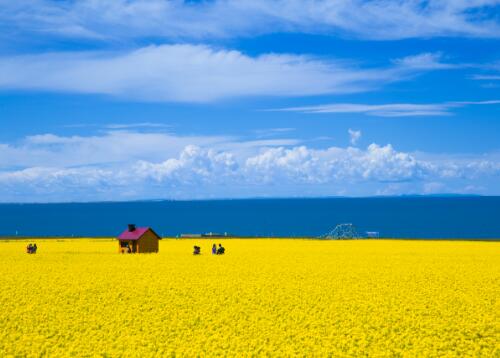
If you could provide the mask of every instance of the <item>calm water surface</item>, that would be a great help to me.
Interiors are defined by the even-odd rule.
[[[339,223],[353,223],[361,234],[367,231],[377,231],[384,237],[417,238],[500,238],[500,197],[404,197],[400,198],[339,198],[317,199],[279,199],[133,202],[113,203],[33,204],[0,204],[0,236],[68,236],[114,236],[120,233],[129,222],[142,226],[151,226],[161,235],[175,236],[184,233],[216,232],[247,236],[318,236],[329,231]]]

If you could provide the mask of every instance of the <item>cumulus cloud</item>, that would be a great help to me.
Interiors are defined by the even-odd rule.
[[[194,145],[187,145],[181,152],[178,158],[171,158],[159,163],[153,163],[146,161],[140,161],[134,166],[134,171],[139,176],[143,178],[150,178],[159,182],[168,181],[176,181],[183,184],[193,184],[220,178],[227,180],[237,173],[238,167],[234,154],[227,152],[218,152],[212,149],[204,149]]]
[[[156,141],[146,133],[118,132],[89,137],[64,137],[48,134],[30,137],[16,145],[0,144],[0,193],[3,201],[46,201],[119,200],[145,198],[192,198],[273,196],[324,195],[371,195],[383,193],[425,193],[441,190],[448,192],[470,190],[471,186],[484,188],[490,193],[498,193],[498,181],[500,174],[500,156],[496,154],[455,157],[444,156],[434,157],[420,153],[415,154],[398,151],[390,145],[370,144],[367,148],[339,147],[315,148],[289,140],[288,144],[272,141],[257,141],[251,144],[229,138],[178,137],[172,134],[165,134]],[[103,158],[80,158],[82,151],[98,153]],[[118,154],[116,143],[109,138],[128,139],[119,141],[123,155]],[[176,143],[168,152],[169,143]],[[37,161],[29,161],[32,156]]]
[[[234,97],[251,96],[305,96],[356,92],[369,90],[387,83],[405,79],[420,72],[440,68],[437,61],[435,66],[418,66],[403,59],[397,63],[380,68],[363,68],[345,61],[326,60],[303,55],[267,54],[252,57],[238,51],[219,49],[203,45],[183,45],[150,46],[127,52],[100,52],[54,53],[0,57],[0,89],[44,91],[58,91],[109,95],[141,100],[195,102],[205,102]]]
[[[360,113],[372,116],[385,117],[398,117],[421,116],[444,116],[453,114],[452,109],[466,106],[479,105],[496,105],[500,104],[500,100],[489,100],[485,101],[459,101],[429,104],[400,103],[386,104],[368,104],[338,103],[312,106],[292,107],[279,109],[276,111],[293,111],[307,113]]]
[[[499,0],[443,0],[439,1],[409,0],[398,1],[386,0],[371,1],[361,0],[344,0],[340,1],[324,0],[311,1],[303,0],[243,0],[233,1],[221,0],[196,2],[160,0],[85,0],[72,2],[47,0],[0,0],[0,23],[16,28],[21,33],[39,33],[73,37],[95,38],[105,40],[132,38],[160,37],[170,39],[186,39],[223,38],[280,32],[300,32],[330,34],[342,34],[346,36],[380,40],[441,36],[500,37],[500,28],[497,18],[489,15],[499,4]]]

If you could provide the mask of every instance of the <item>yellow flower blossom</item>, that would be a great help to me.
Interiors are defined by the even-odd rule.
[[[120,357],[193,356],[324,356],[345,357],[372,356],[376,357],[413,356],[429,357],[500,356],[500,242],[408,241],[387,240],[333,241],[273,239],[247,240],[229,239],[221,240],[226,249],[226,256],[210,255],[212,240],[161,240],[159,254],[128,255],[116,253],[117,241],[104,239],[60,240],[37,240],[38,254],[25,254],[26,241],[0,241],[0,356],[97,356]],[[202,247],[202,255],[194,257],[191,253],[194,244]]]

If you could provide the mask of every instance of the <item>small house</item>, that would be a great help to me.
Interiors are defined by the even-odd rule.
[[[129,224],[128,229],[123,232],[118,236],[119,250],[120,253],[157,253],[159,250],[159,240],[162,238],[154,232],[150,227],[137,227],[133,224]]]

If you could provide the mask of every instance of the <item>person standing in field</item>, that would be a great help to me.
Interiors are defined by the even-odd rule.
[[[30,242],[26,248],[26,253],[31,254],[32,250],[32,245]]]
[[[219,247],[217,251],[217,255],[223,255],[225,253],[225,249],[219,242]]]
[[[216,255],[217,253],[217,248],[215,242],[212,247],[212,255]]]
[[[36,254],[37,250],[37,246],[36,243],[35,243],[32,248],[32,253],[35,254]]]

